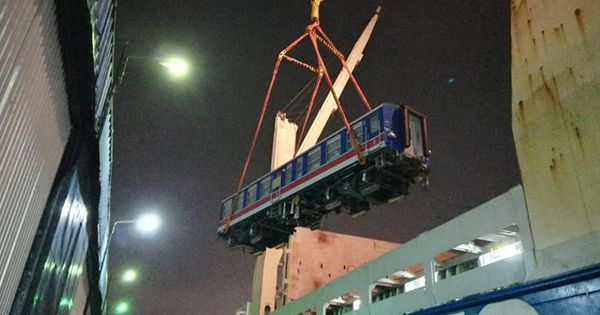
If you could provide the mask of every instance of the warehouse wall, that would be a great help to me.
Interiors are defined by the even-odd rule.
[[[112,160],[112,89],[114,42],[114,0],[56,0],[52,1],[26,0],[0,4],[0,314],[64,314],[99,313],[106,284],[106,270],[99,262],[105,252],[109,225],[111,164]]]
[[[18,0],[0,2],[0,314],[8,313],[16,291],[50,190],[69,136],[70,126],[60,47],[58,41],[54,2],[38,0]]]

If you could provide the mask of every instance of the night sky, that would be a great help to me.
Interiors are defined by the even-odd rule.
[[[175,81],[165,76],[162,68],[149,60],[135,60],[129,64],[114,107],[114,149],[112,203],[112,220],[131,219],[151,209],[163,218],[163,225],[155,235],[141,236],[130,227],[122,226],[116,231],[111,250],[111,268],[113,273],[134,265],[141,272],[138,283],[127,287],[113,280],[110,295],[130,300],[133,314],[231,314],[249,299],[254,259],[252,255],[230,250],[216,236],[220,201],[235,191],[277,54],[289,43],[300,35],[309,21],[309,0],[280,1],[270,0],[170,1],[146,0],[142,1],[119,1],[117,24],[117,58],[125,49],[129,55],[163,57],[173,53],[191,59],[193,76],[185,81]],[[378,4],[382,5],[382,14],[355,74],[372,106],[386,101],[409,104],[429,117],[433,168],[428,191],[412,186],[410,195],[400,203],[373,209],[362,217],[353,219],[343,215],[331,215],[323,222],[326,230],[399,242],[404,242],[509,189],[520,182],[510,125],[510,1],[372,0],[328,0],[321,5],[321,26],[343,53],[347,55]],[[285,105],[311,78],[309,74],[289,64],[284,63],[247,178],[246,184],[268,172],[274,114]],[[341,99],[352,120],[365,112],[349,86]],[[340,118],[333,116],[328,126],[329,132],[341,127]],[[333,76],[339,71],[336,65],[330,68]],[[307,56],[301,48],[296,55]]]

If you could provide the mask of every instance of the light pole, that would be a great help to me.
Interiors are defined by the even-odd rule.
[[[107,244],[103,253],[101,266],[105,266],[106,261],[112,239],[116,229],[118,226],[131,224],[135,225],[138,231],[145,234],[155,232],[160,226],[160,218],[155,214],[149,213],[141,216],[137,219],[133,220],[121,220],[113,223],[107,242]],[[103,302],[102,313],[106,314],[108,310],[107,308],[112,277],[112,275],[110,275],[107,280],[105,297]],[[130,282],[134,281],[137,276],[137,271],[130,269],[124,275],[124,280]],[[120,302],[118,306],[119,310],[116,311],[119,313],[126,313],[129,309],[129,304],[123,304],[126,302]]]
[[[134,220],[123,220],[114,222],[111,229],[107,243],[107,246],[105,250],[105,254],[103,256],[103,263],[112,239],[114,233],[117,227],[117,226],[127,224],[135,224],[139,231],[143,233],[150,233],[155,231],[160,225],[160,220],[158,216],[154,214],[145,214]]]
[[[122,83],[124,77],[126,72],[127,66],[130,62],[130,60],[142,60],[151,61],[156,63],[164,67],[171,76],[175,79],[181,79],[186,78],[189,73],[189,64],[184,58],[178,57],[161,58],[149,56],[142,56],[128,55],[121,58],[120,67],[120,71],[115,83],[113,86],[112,94],[114,95]]]
[[[140,56],[121,54],[121,55],[113,85],[110,92],[113,102],[115,101],[117,92],[121,85],[125,76],[127,68],[131,61],[135,60],[144,61],[149,61],[159,65],[165,68],[172,78],[179,80],[185,78],[189,73],[190,68],[189,64],[185,59],[178,57],[161,58],[150,56]],[[122,225],[135,224],[140,232],[145,233],[152,232],[160,226],[160,219],[155,215],[151,214],[147,214],[135,220],[125,220],[117,221],[113,223],[107,240],[106,245],[101,257],[101,268],[106,268],[108,274],[107,256],[113,236],[117,227]],[[108,303],[112,274],[107,277],[105,296],[102,304],[102,315],[108,312]],[[129,312],[129,303],[122,301],[115,305],[115,312],[120,313],[125,313]],[[131,274],[128,276],[131,278]]]

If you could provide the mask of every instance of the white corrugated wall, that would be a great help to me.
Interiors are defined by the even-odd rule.
[[[0,315],[9,312],[41,216],[69,136],[70,126],[60,49],[57,34],[54,1],[40,0],[1,0],[0,5]]]

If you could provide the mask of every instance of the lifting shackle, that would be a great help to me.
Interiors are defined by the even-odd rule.
[[[311,22],[315,22],[319,20],[319,7],[321,2],[325,0],[311,0]]]

